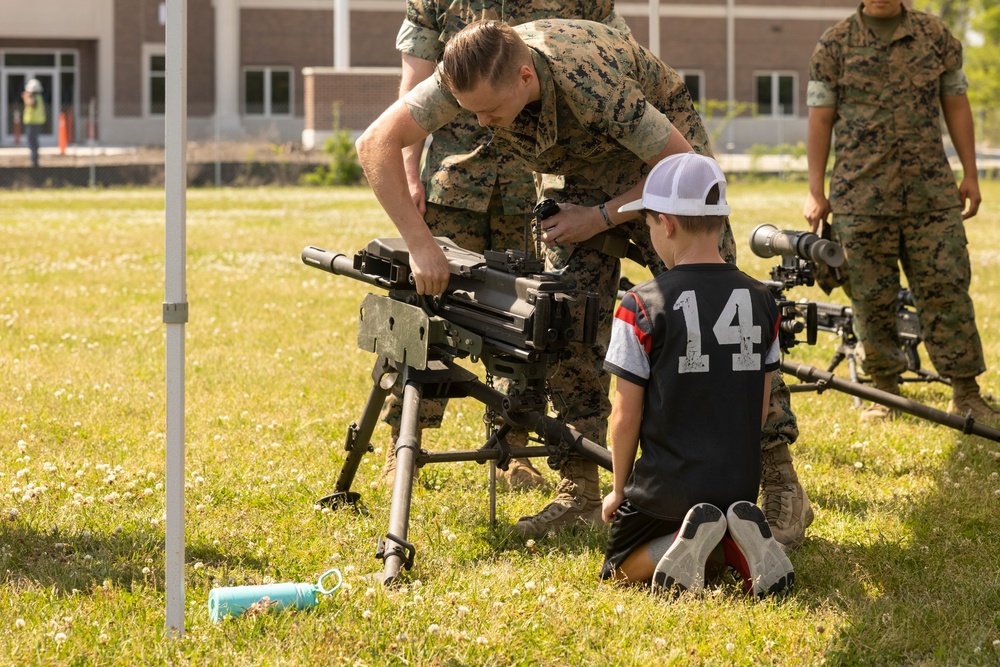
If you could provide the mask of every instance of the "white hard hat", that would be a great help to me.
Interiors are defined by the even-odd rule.
[[[32,78],[26,83],[25,87],[25,91],[34,94],[43,92],[43,87],[38,79]]]

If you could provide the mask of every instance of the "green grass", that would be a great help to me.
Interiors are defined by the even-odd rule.
[[[529,543],[511,534],[510,523],[544,504],[550,492],[499,493],[497,528],[489,526],[486,469],[471,463],[425,467],[414,493],[410,538],[417,547],[416,564],[397,588],[372,587],[361,577],[382,568],[374,556],[376,538],[386,532],[389,494],[374,482],[389,432],[380,425],[353,487],[362,493],[365,512],[320,510],[314,503],[336,485],[347,424],[358,417],[368,392],[373,356],[356,348],[356,316],[367,286],[305,267],[298,254],[308,243],[349,253],[393,229],[366,189],[189,190],[187,363],[186,634],[181,640],[164,638],[164,503],[165,401],[163,192],[154,190],[28,191],[0,196],[0,665],[228,664],[635,665],[993,665],[1000,662],[1000,445],[909,417],[879,427],[860,425],[850,397],[833,392],[792,397],[802,433],[792,452],[817,513],[805,545],[791,555],[797,574],[795,592],[782,600],[753,603],[727,581],[700,598],[667,603],[638,590],[597,583],[606,534],[599,530],[575,530]],[[981,379],[984,389],[1000,396],[1000,299],[999,185],[984,183],[984,211],[967,225],[975,274],[972,290],[990,369]],[[314,580],[329,567],[341,568],[347,585],[313,610],[209,622],[206,597],[213,586]],[[730,188],[742,268],[765,278],[771,262],[751,256],[745,240],[756,223],[800,229],[804,184],[754,180]],[[470,401],[453,401],[443,429],[425,435],[428,449],[466,448],[480,445],[481,410]],[[791,359],[826,366],[835,341],[823,336],[819,346],[794,348]],[[949,397],[943,385],[906,386],[906,394],[943,409]],[[817,289],[797,288],[793,296],[830,300]]]

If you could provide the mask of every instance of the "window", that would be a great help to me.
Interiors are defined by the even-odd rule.
[[[774,117],[791,116],[796,115],[797,84],[795,73],[770,72],[755,74],[755,100],[758,115]]]
[[[292,68],[265,68],[245,69],[244,78],[244,113],[249,116],[287,116],[292,114]]]
[[[704,75],[701,71],[678,70],[678,74],[682,77],[696,106],[700,105],[704,98],[704,90],[703,83]]]
[[[144,85],[142,98],[143,116],[161,117],[165,115],[166,103],[166,65],[165,46],[161,44],[144,44],[143,49],[143,75]]]

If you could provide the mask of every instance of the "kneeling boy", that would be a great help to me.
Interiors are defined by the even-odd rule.
[[[604,368],[616,376],[616,392],[610,423],[615,488],[603,501],[603,519],[612,525],[601,578],[622,581],[652,581],[653,589],[675,587],[694,592],[704,587],[706,561],[713,555],[738,570],[752,594],[764,595],[791,587],[794,575],[790,561],[772,535],[761,510],[754,505],[760,482],[760,431],[768,410],[771,372],[779,366],[778,327],[780,318],[774,300],[765,287],[719,257],[717,238],[730,210],[725,198],[726,179],[713,159],[689,153],[666,157],[650,171],[641,199],[622,206],[619,211],[643,210],[656,251],[670,270],[626,293],[616,314]]]

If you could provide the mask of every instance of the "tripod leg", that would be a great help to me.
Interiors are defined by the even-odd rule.
[[[351,423],[348,428],[345,448],[348,453],[337,480],[334,493],[319,499],[321,504],[335,507],[343,503],[354,504],[361,498],[358,493],[349,491],[363,457],[368,452],[371,436],[378,422],[379,414],[390,389],[395,381],[396,373],[384,357],[379,357],[372,371],[373,383],[371,391],[363,409],[360,424]]]
[[[859,379],[857,367],[857,359],[854,353],[852,352],[847,355],[849,374],[851,381],[857,383]],[[862,400],[857,396],[853,396],[853,404],[856,409],[860,409],[862,406]]]
[[[379,546],[377,556],[384,559],[383,583],[389,585],[397,579],[402,567],[409,569],[412,565],[414,550],[413,545],[407,542],[409,517],[414,477],[416,467],[415,459],[418,448],[419,408],[422,390],[422,386],[404,377],[403,401],[400,428],[400,435],[396,443],[396,469],[390,509],[388,534]]]

